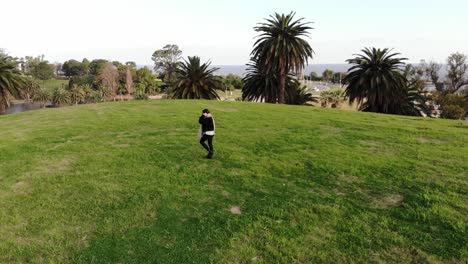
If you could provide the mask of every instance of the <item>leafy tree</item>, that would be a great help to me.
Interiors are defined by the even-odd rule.
[[[89,74],[97,76],[101,74],[101,72],[106,64],[108,63],[108,61],[103,59],[96,59],[92,61],[91,61],[89,65]]]
[[[136,72],[135,82],[135,86],[141,87],[143,87],[139,89],[143,89],[146,94],[152,94],[159,91],[161,82],[152,72],[152,71],[145,67],[144,68],[138,69]]]
[[[391,50],[387,49],[366,48],[362,50],[363,54],[358,55],[354,58],[346,61],[353,65],[349,70],[345,80],[349,84],[345,91],[345,95],[350,99],[350,103],[357,101],[360,105],[360,110],[364,111],[384,113],[397,114],[401,113],[401,101],[406,95],[406,79],[401,69],[404,65],[404,58],[396,58],[400,53],[391,53]]]
[[[320,81],[321,79],[316,72],[311,72],[309,76],[310,80],[313,81]]]
[[[426,75],[428,75],[432,82],[435,86],[438,91],[441,91],[443,88],[443,83],[439,82],[439,73],[442,67],[443,66],[435,62],[431,61],[426,67]]]
[[[41,61],[31,69],[31,72],[32,76],[40,80],[48,80],[52,78],[54,74],[54,69],[53,65],[49,64],[48,61]]]
[[[83,71],[83,73],[86,74],[84,75],[89,74],[90,61],[86,58],[84,58],[81,63]]]
[[[465,79],[465,76],[468,69],[467,59],[466,55],[459,53],[454,53],[449,56],[447,60],[448,68],[448,73],[447,78],[448,82],[448,86],[445,92],[451,94],[458,92],[461,88],[468,84],[468,79]]]
[[[137,66],[135,62],[131,61],[129,61],[125,63],[126,66],[131,68],[136,69]]]
[[[26,79],[22,74],[18,67],[19,62],[14,58],[0,51],[0,114],[5,112],[10,105],[10,98],[21,98],[25,95],[23,89],[26,83]]]
[[[195,56],[191,57],[189,56],[187,60],[180,64],[175,71],[176,75],[175,83],[173,93],[173,97],[179,99],[203,99],[214,100],[212,99],[220,100],[216,90],[222,89],[222,83],[219,77],[213,75],[214,72],[218,70],[218,68],[210,68],[210,62],[208,62],[201,64],[199,57]]]
[[[293,72],[301,72],[307,63],[309,58],[313,57],[313,51],[307,41],[302,38],[309,35],[308,31],[313,28],[308,26],[308,23],[304,23],[302,19],[294,20],[295,13],[291,12],[289,15],[275,13],[270,19],[266,19],[266,23],[261,23],[253,29],[260,33],[251,54],[254,60],[258,62],[261,71],[268,75],[273,74],[278,75],[279,83],[278,103],[285,103],[286,86],[287,76]]]
[[[65,61],[62,66],[62,70],[65,76],[69,77],[76,76],[81,76],[87,73],[85,72],[87,71],[85,66],[84,63],[72,59],[72,60]],[[89,61],[88,64],[89,66]]]
[[[322,79],[327,82],[330,82],[333,78],[334,72],[332,70],[328,69],[326,69],[322,74]]]
[[[152,58],[155,64],[155,68],[154,69],[158,72],[162,73],[164,76],[164,81],[168,83],[172,83],[176,78],[174,75],[174,73],[180,64],[182,52],[177,45],[172,44],[172,45],[169,44],[163,47],[163,49],[157,50],[153,53]]]

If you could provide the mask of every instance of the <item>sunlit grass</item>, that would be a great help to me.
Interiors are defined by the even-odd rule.
[[[468,184],[467,175],[468,135],[466,122],[363,113],[313,107],[228,102],[159,100],[95,104],[33,111],[0,117],[0,262],[164,263],[318,263],[322,262],[463,263],[467,260]],[[197,141],[198,117],[203,108],[210,108],[216,119],[215,160],[204,160],[205,153]]]

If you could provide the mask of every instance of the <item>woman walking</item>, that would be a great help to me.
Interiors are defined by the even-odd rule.
[[[213,158],[213,151],[214,153],[213,144],[213,138],[215,134],[215,122],[212,115],[208,109],[203,109],[202,114],[199,119],[199,124],[201,124],[201,130],[199,135],[200,143],[208,152],[206,158],[211,159]],[[206,145],[205,141],[208,141],[208,145]]]

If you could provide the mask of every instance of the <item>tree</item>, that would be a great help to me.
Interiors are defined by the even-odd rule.
[[[133,78],[132,75],[130,68],[127,66],[126,72],[125,83],[125,87],[128,94],[133,94],[134,92]]]
[[[326,91],[322,91],[320,94],[322,107],[326,107],[330,104],[332,109],[333,108],[338,108],[343,101],[344,99],[344,90],[342,89],[331,89]]]
[[[404,65],[405,58],[398,58],[399,53],[391,53],[391,50],[387,49],[365,48],[360,55],[355,55],[355,58],[346,61],[354,66],[349,69],[348,74],[345,78],[345,82],[349,83],[345,91],[345,95],[349,98],[351,104],[356,100],[360,105],[360,110],[364,111],[373,112],[395,114],[401,113],[402,100],[406,97],[406,80],[401,69]]]
[[[326,69],[322,74],[322,79],[327,82],[330,82],[333,78],[334,72],[332,70],[328,69]]]
[[[287,76],[293,72],[301,72],[307,63],[309,58],[313,58],[313,51],[307,41],[302,38],[309,35],[308,31],[313,28],[308,26],[308,23],[303,23],[303,18],[293,21],[295,15],[292,11],[289,15],[275,13],[270,19],[266,19],[266,23],[260,23],[254,30],[261,33],[254,45],[254,48],[251,54],[254,60],[258,62],[262,71],[268,74],[274,74],[278,75],[279,83],[279,90],[278,103],[285,103],[285,97]]]
[[[243,79],[244,85],[242,89],[242,100],[247,101],[259,101],[269,103],[276,103],[279,95],[279,88],[278,79],[276,75],[270,72],[263,71],[261,65],[255,61],[251,61],[248,65],[247,73]]]
[[[0,114],[5,112],[10,105],[10,98],[22,98],[24,94],[23,89],[25,85],[26,81],[25,77],[23,76],[21,72],[18,68],[18,61],[10,56],[0,51]]]
[[[443,66],[435,62],[432,61],[427,65],[426,70],[426,75],[428,75],[432,82],[435,86],[438,91],[441,91],[443,88],[443,83],[440,83],[439,80],[439,73],[442,67]]]
[[[72,60],[65,61],[62,66],[62,70],[65,76],[69,77],[76,76],[81,76],[85,74],[86,72],[85,65],[82,63],[76,60]]]
[[[117,69],[112,63],[108,62],[103,66],[103,68],[98,78],[98,80],[102,87],[106,87],[110,89],[111,89],[112,93],[113,96],[117,95],[119,86],[118,81],[119,73]]]
[[[62,87],[57,87],[57,88],[53,90],[51,98],[52,100],[53,105],[56,107],[60,107],[62,106],[70,103],[71,95],[70,97],[70,92],[69,92],[65,89]]]
[[[286,90],[286,102],[287,104],[296,105],[304,105],[312,102],[316,103],[317,102],[317,98],[315,98],[312,94],[308,92],[308,88],[306,86],[302,86],[298,79],[291,78],[288,82],[288,86]]]
[[[179,99],[206,99],[211,100],[215,99],[220,100],[216,90],[222,90],[222,83],[219,77],[213,75],[214,72],[218,70],[218,68],[210,68],[210,62],[208,62],[201,64],[199,57],[195,56],[191,57],[189,55],[188,60],[184,60],[177,68],[175,72],[176,76],[173,93],[173,97]]]
[[[44,108],[47,102],[49,102],[51,99],[51,94],[48,90],[44,88],[41,88],[35,92],[32,98],[34,102],[39,102],[41,103],[41,107]]]
[[[52,78],[54,74],[54,69],[53,65],[49,64],[48,61],[41,61],[31,69],[31,72],[32,76],[40,80],[48,80]]]
[[[251,101],[258,101],[268,103],[276,103],[279,96],[279,80],[278,75],[262,71],[262,67],[253,60],[248,66],[247,73],[243,80],[244,84],[242,91],[242,100]],[[316,99],[312,97],[312,95],[308,93],[306,88],[302,86],[299,81],[289,74],[286,80],[286,86],[285,103],[290,104],[304,104],[308,102],[314,102]]]
[[[145,67],[144,68],[138,69],[136,72],[135,83],[135,87],[142,87],[139,89],[143,89],[146,94],[152,94],[158,91],[159,91],[159,87],[161,82],[152,72],[152,71]]]
[[[101,74],[101,72],[106,64],[108,63],[108,61],[103,59],[96,59],[92,61],[91,61],[89,65],[89,74],[97,76]]]
[[[71,103],[77,105],[84,100],[86,96],[85,92],[82,88],[75,84],[70,91],[70,95]]]
[[[452,54],[448,57],[447,61],[448,67],[448,72],[447,76],[448,86],[444,93],[452,94],[457,92],[463,87],[468,84],[468,79],[464,79],[468,68],[467,59],[466,55],[457,52],[457,53]]]
[[[168,83],[172,83],[176,78],[173,73],[175,72],[180,63],[182,52],[177,45],[172,44],[172,45],[169,44],[163,47],[163,49],[157,50],[153,53],[152,58],[155,64],[154,68],[156,72],[161,72],[164,76],[164,81]]]
[[[309,76],[311,81],[317,81],[321,80],[321,79],[316,72],[311,72]]]
[[[34,80],[30,78],[29,78],[25,81],[24,92],[24,97],[29,101],[40,88],[39,84]]]

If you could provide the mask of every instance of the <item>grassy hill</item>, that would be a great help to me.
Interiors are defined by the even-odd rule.
[[[201,101],[164,101],[109,103],[33,111],[0,117],[0,262],[169,263],[316,263],[324,262],[462,263],[468,260],[467,234],[468,212],[468,128],[467,122],[362,113],[307,107]],[[203,107],[211,109],[217,121],[214,161],[204,159],[204,152],[197,142],[198,118]]]

